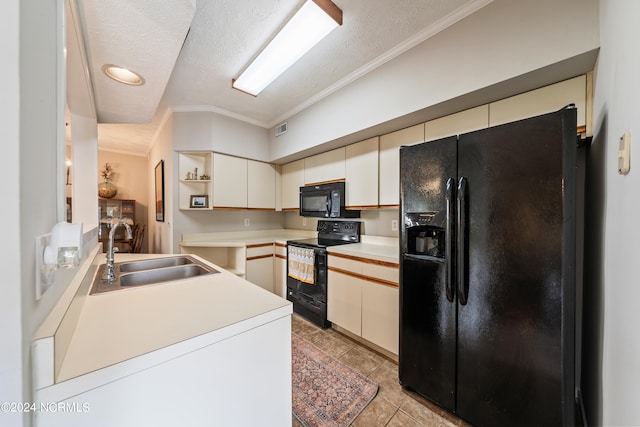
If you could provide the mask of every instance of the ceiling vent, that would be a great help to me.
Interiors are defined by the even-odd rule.
[[[277,137],[287,132],[288,128],[287,122],[284,122],[276,127],[275,132],[275,136]]]

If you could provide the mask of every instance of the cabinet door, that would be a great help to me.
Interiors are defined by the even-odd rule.
[[[247,207],[257,209],[267,209],[271,210],[275,209],[275,187],[276,179],[275,166],[271,164],[252,160],[247,160]]]
[[[259,258],[251,259],[247,259],[246,266],[246,280],[255,284],[270,292],[274,292],[273,280],[274,272],[273,256],[270,255]]]
[[[362,289],[363,280],[337,272],[329,270],[327,282],[328,283],[327,296],[327,312],[328,320],[359,336],[361,335]]]
[[[384,135],[380,136],[379,171],[379,206],[399,206],[399,147],[403,145],[412,145],[423,142],[425,137],[424,124],[420,124]]]
[[[276,255],[274,258],[274,293],[282,298],[286,298],[286,289],[287,291],[286,282],[286,259],[280,257]]]
[[[367,281],[364,281],[362,287],[362,337],[371,342],[395,354],[398,354],[399,326],[399,292],[398,288]]]
[[[247,159],[214,153],[213,158],[214,167],[213,174],[213,208],[247,208]]]
[[[574,78],[511,97],[489,104],[490,112],[490,126],[506,123],[551,112],[556,111],[571,103],[575,104],[578,110],[578,118],[577,123],[578,127],[586,126],[586,101],[587,79],[585,74]]]
[[[299,209],[299,188],[305,184],[305,159],[299,160],[283,165],[281,173],[282,178],[281,183],[282,187],[281,194],[281,202],[283,210],[295,210]]]
[[[248,245],[246,249],[246,274],[245,279],[257,285],[270,292],[274,292],[274,270],[273,253],[274,251],[272,242],[262,244]]]
[[[370,139],[346,146],[345,157],[346,189],[346,204],[348,208],[369,208],[378,206],[378,163],[379,157],[378,136]]]
[[[433,120],[425,123],[425,141],[430,141],[486,128],[489,126],[489,106],[486,104],[481,106],[463,111]]]
[[[344,147],[309,157],[304,159],[305,163],[305,184],[312,184],[343,179],[345,178],[345,149]]]

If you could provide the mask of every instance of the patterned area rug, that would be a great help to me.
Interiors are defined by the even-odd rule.
[[[294,414],[302,424],[308,427],[325,426],[348,426],[375,396],[378,390],[378,384],[365,377],[297,335],[292,333],[292,405]]]

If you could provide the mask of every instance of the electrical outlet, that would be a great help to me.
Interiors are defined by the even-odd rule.
[[[398,231],[398,220],[394,220],[396,219],[392,220],[391,221],[391,230],[394,231]]]
[[[244,226],[246,227],[250,226],[250,220],[249,218],[245,218],[244,221]]]
[[[308,218],[304,217],[302,219],[302,225],[305,226],[307,225],[307,219]]]

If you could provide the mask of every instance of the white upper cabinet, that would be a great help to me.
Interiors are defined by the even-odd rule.
[[[248,206],[247,201],[247,159],[216,153],[213,154],[213,208],[245,208]]]
[[[425,141],[430,141],[454,135],[457,135],[489,127],[489,106],[486,104],[481,106],[463,111],[433,120],[425,123]]]
[[[305,160],[301,159],[290,163],[284,164],[281,170],[281,202],[282,210],[295,210],[299,209],[299,188],[305,185]]]
[[[305,185],[345,179],[345,147],[337,149],[333,150],[309,157],[304,159],[305,163],[304,169],[305,179]]]
[[[556,111],[571,103],[576,105],[578,112],[577,126],[586,126],[587,120],[587,75],[582,75],[577,77],[498,101],[489,104],[489,125],[493,126],[538,115]]]
[[[425,137],[425,124],[419,124],[414,126],[384,135],[380,136],[379,143],[379,207],[399,206],[399,148],[403,145],[412,145],[423,142]]]
[[[267,163],[251,160],[247,160],[247,176],[248,180],[247,193],[247,207],[254,209],[274,210],[276,203],[276,170],[275,165]]]
[[[345,153],[346,191],[346,207],[358,209],[365,208],[372,208],[378,206],[378,174],[379,152],[379,136],[347,146]]]

